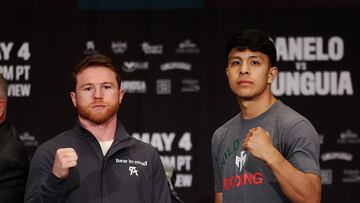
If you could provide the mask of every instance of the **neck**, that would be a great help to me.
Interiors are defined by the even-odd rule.
[[[240,98],[238,98],[238,103],[240,107],[242,115],[244,119],[251,119],[256,117],[267,111],[277,100],[272,94],[271,94],[263,96],[259,97],[258,97],[254,99],[248,100]]]
[[[105,122],[101,124],[96,124],[79,116],[79,120],[83,127],[90,131],[95,137],[98,141],[109,141],[114,139],[116,129],[117,125],[117,116],[115,113],[115,115]]]

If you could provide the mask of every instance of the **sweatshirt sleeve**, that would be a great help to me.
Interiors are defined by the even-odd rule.
[[[160,157],[157,151],[155,151],[153,157],[153,164],[154,162],[153,169],[153,180],[152,197],[152,201],[150,202],[165,203],[171,203],[171,200],[169,188],[166,177],[163,165],[162,164]]]
[[[63,193],[63,188],[65,181],[56,177],[56,176],[52,174],[52,167],[54,156],[54,152],[48,149],[46,149],[46,145],[41,145],[36,151],[32,159],[30,166],[29,173],[27,181],[24,202],[27,203],[38,203],[42,202],[46,203],[51,202],[61,202],[62,197]]]
[[[287,144],[286,151],[286,159],[296,168],[301,171],[305,173],[314,173],[320,176],[320,166],[319,162],[320,146],[320,141],[319,136],[317,132],[311,123],[307,119],[296,123],[290,128],[289,133]]]

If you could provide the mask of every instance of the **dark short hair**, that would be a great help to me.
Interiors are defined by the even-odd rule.
[[[110,58],[104,55],[100,54],[91,54],[93,55],[88,55],[81,59],[80,61],[75,67],[72,73],[72,87],[74,92],[76,89],[77,80],[76,79],[78,74],[84,70],[88,68],[96,66],[100,66],[108,68],[114,72],[115,74],[119,89],[121,85],[121,80],[119,71],[117,67],[112,61]]]
[[[275,46],[269,36],[267,36],[264,32],[257,30],[253,29],[249,29],[234,35],[229,39],[227,46],[226,53],[226,62],[228,56],[232,49],[236,49],[240,51],[244,51],[244,50],[248,49],[251,51],[258,51],[268,56],[270,60],[270,63],[272,67],[276,66],[277,55]]]

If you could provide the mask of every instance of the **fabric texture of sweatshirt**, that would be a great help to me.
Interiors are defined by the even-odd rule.
[[[113,143],[105,156],[102,153],[101,147],[95,137],[78,122],[76,126],[71,130],[65,132],[51,139],[39,146],[35,153],[31,162],[29,174],[26,187],[25,198],[26,203],[44,202],[45,203],[66,202],[107,203],[119,202],[144,203],[166,203],[171,202],[169,189],[165,174],[164,169],[159,156],[155,148],[148,144],[131,137],[126,131],[122,125],[118,122]],[[76,167],[70,169],[69,176],[64,179],[57,178],[52,172],[52,168],[56,151],[58,148],[72,148],[76,151],[78,158]]]

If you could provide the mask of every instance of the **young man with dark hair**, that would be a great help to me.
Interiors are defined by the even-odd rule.
[[[78,112],[78,120],[74,128],[59,135],[44,143],[37,149],[31,162],[25,197],[25,202],[42,202],[46,203],[53,202],[100,202],[133,202],[170,203],[170,195],[163,166],[155,148],[131,137],[118,120],[117,113],[124,94],[120,86],[120,76],[116,67],[109,58],[103,55],[96,54],[85,57],[75,68],[73,74],[74,89],[70,94],[72,101]]]
[[[271,84],[277,76],[278,70],[276,66],[276,50],[272,41],[263,32],[256,30],[247,30],[230,38],[227,48],[227,65],[226,72],[230,88],[235,95],[240,108],[240,113],[235,116],[215,131],[212,140],[212,153],[215,184],[215,203],[225,202],[250,203],[270,202],[274,203],[279,202],[320,203],[321,189],[319,159],[320,147],[318,134],[312,125],[308,120],[274,97],[271,91]]]

